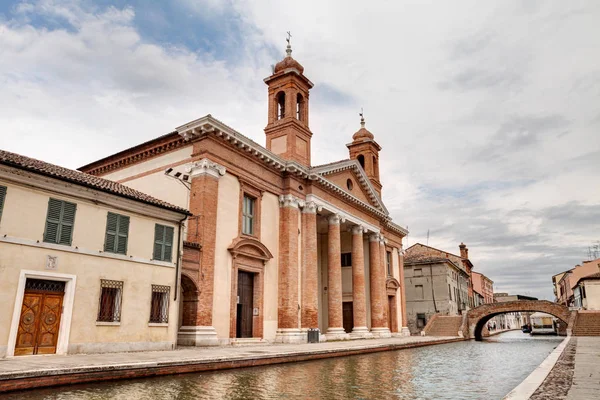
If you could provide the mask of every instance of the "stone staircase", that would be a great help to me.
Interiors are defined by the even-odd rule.
[[[583,312],[579,311],[577,315],[574,328],[573,327],[572,334],[574,336],[600,336],[600,312]]]
[[[458,332],[461,328],[462,322],[462,316],[452,316],[434,315],[429,321],[423,331],[426,336],[458,336]]]

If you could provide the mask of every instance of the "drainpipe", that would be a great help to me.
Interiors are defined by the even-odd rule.
[[[184,224],[188,217],[187,214],[183,219],[179,221],[179,230],[177,251],[176,274],[174,296],[174,301],[178,300],[177,299],[178,289],[179,277],[180,265],[182,257],[181,253],[181,244],[183,241],[182,236]]]

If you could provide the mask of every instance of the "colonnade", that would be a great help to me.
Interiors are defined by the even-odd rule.
[[[341,249],[341,225],[346,219],[334,210],[326,210],[332,213],[327,216],[328,225],[327,254],[327,287],[328,327],[325,333],[328,340],[335,339],[346,339],[350,337],[390,337],[391,333],[388,324],[388,302],[386,284],[387,277],[385,240],[379,232],[354,222],[351,228],[352,236],[352,274],[353,330],[349,335],[343,328],[343,307]],[[300,329],[318,328],[318,298],[320,291],[318,282],[317,227],[317,214],[324,206],[311,201],[305,202],[290,195],[280,197],[281,212],[280,217],[279,292],[277,342],[301,342],[306,340],[306,334]],[[367,233],[369,242],[369,272],[371,330],[369,331],[367,320],[367,304],[365,278],[365,266],[363,240]],[[301,214],[301,241],[302,255],[299,266],[298,249],[298,220]],[[299,269],[301,277],[300,303],[297,278]],[[298,321],[298,305],[300,309],[300,321]]]

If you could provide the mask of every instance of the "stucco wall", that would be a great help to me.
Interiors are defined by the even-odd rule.
[[[585,303],[586,309],[591,310],[600,310],[600,281],[595,281],[589,280],[591,281],[585,281],[585,286],[586,296]]]
[[[232,265],[232,256],[228,250],[231,243],[238,235],[238,229],[240,185],[238,179],[232,175],[227,173],[219,179],[218,197],[217,224],[215,252],[213,317],[213,325],[217,332],[219,339],[229,340],[230,320]]]
[[[261,202],[261,241],[269,250],[274,257],[265,264],[264,290],[263,319],[263,334],[265,339],[270,340],[274,339],[277,331],[278,301],[278,264],[279,256],[278,252],[279,234],[279,201],[278,196],[270,193],[264,193]]]
[[[102,177],[109,180],[118,181],[126,179],[130,177],[160,168],[186,160],[187,160],[192,156],[193,146],[191,143],[187,146],[179,149],[162,155],[151,158],[150,160],[138,163],[132,165],[104,175]]]
[[[178,307],[173,300],[176,278],[175,262],[178,227],[174,222],[113,208],[75,197],[5,182],[0,183],[8,188],[0,228],[0,301],[5,311],[0,314],[0,356],[5,354],[15,306],[20,310],[21,304],[16,304],[18,282],[22,270],[40,271],[75,275],[77,279],[75,290],[70,337],[68,352],[97,352],[170,348],[175,344]],[[77,204],[72,242],[71,246],[43,243],[43,237],[49,197],[69,201]],[[123,281],[122,318],[119,326],[96,326],[101,279],[106,279]],[[115,255],[103,252],[107,211],[130,216],[127,255]],[[151,284],[171,286],[169,324],[165,327],[149,327]],[[155,222],[174,227],[173,255],[171,263],[152,261]],[[58,257],[58,267],[54,270],[46,270],[47,255]]]

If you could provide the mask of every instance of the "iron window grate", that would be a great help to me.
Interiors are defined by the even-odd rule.
[[[169,300],[170,286],[156,285],[152,285],[151,309],[149,323],[168,323],[169,305]]]
[[[102,322],[120,322],[121,316],[121,307],[123,287],[123,281],[105,280],[101,280],[101,289],[99,303],[99,309],[97,321]]]

